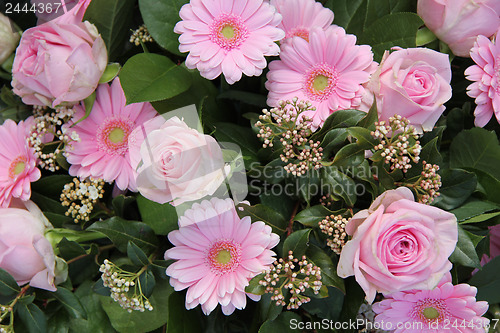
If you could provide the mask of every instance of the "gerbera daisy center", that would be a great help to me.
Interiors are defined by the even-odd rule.
[[[301,27],[295,27],[297,28],[293,28],[287,35],[286,38],[291,38],[295,36],[300,37],[309,42],[309,30],[305,28]]]
[[[25,169],[27,160],[25,156],[19,156],[11,162],[9,169],[9,176],[12,180],[13,179],[18,175],[22,173]]]
[[[133,129],[133,122],[128,119],[123,119],[115,117],[111,117],[106,119],[102,125],[97,129],[97,142],[99,149],[110,155],[124,155],[128,150],[128,137]]]
[[[245,41],[248,36],[248,30],[245,25],[243,21],[238,15],[224,13],[214,20],[210,26],[210,37],[211,41],[228,51],[238,47]]]
[[[410,316],[421,321],[425,322],[429,322],[437,320],[441,322],[449,316],[449,311],[443,299],[434,299],[426,298],[416,303],[416,305],[410,313]]]
[[[315,101],[322,101],[327,99],[334,93],[339,76],[338,72],[334,67],[324,63],[322,63],[315,66],[305,73],[304,80],[304,88],[309,99]]]
[[[219,240],[212,244],[207,253],[206,261],[213,273],[220,275],[232,272],[237,269],[241,261],[241,245],[237,243],[232,240]]]
[[[435,319],[439,317],[439,311],[437,310],[433,307],[426,307],[422,312],[423,316],[428,319],[433,320],[431,319]]]

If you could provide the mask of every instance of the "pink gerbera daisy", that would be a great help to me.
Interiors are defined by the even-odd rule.
[[[300,37],[308,41],[310,28],[318,26],[326,30],[332,23],[334,18],[334,14],[329,8],[324,8],[322,4],[313,0],[271,0],[270,4],[274,5],[283,18],[281,23],[278,27],[282,28],[285,32],[285,41],[289,41],[291,37],[296,36]]]
[[[272,61],[269,66],[270,70],[267,75],[266,87],[269,91],[267,102],[270,106],[277,106],[279,101],[296,97],[300,100],[308,100],[316,107],[316,111],[307,111],[302,114],[312,119],[314,128],[320,127],[328,116],[336,110],[354,108],[360,105],[362,95],[364,91],[362,84],[367,82],[376,68],[370,46],[366,45],[355,45],[356,39],[355,35],[346,34],[343,28],[336,26],[332,26],[325,31],[320,27],[312,28],[309,37],[309,43],[302,38],[293,37],[290,43],[285,43],[282,48],[279,60]]]
[[[488,318],[480,317],[488,310],[488,303],[484,301],[476,301],[477,289],[467,284],[452,285],[451,280],[451,274],[447,273],[440,282],[437,287],[431,290],[413,290],[393,293],[389,295],[382,301],[373,305],[374,312],[378,314],[374,321],[383,326],[383,329],[392,331],[396,333],[416,333],[423,332],[427,333],[458,332],[484,332],[489,323]]]
[[[467,79],[475,82],[469,85],[467,93],[470,97],[474,98],[477,105],[474,112],[475,118],[475,125],[479,127],[484,127],[489,121],[494,113],[500,124],[500,44],[495,41],[494,43],[484,36],[480,35],[476,40],[473,47],[470,52],[471,57],[476,64],[466,69],[465,74]],[[498,32],[496,39],[498,41]]]
[[[30,131],[29,125],[32,121],[32,117],[25,121],[21,121],[17,124],[12,120],[6,120],[0,127],[0,207],[8,207],[12,198],[18,198],[25,201],[31,198],[31,182],[38,180],[41,176],[40,170],[36,167],[37,161],[34,149],[29,146],[28,139]]]
[[[181,52],[190,52],[185,62],[187,67],[192,69],[197,68],[203,77],[211,80],[223,73],[227,82],[231,84],[241,79],[243,73],[248,76],[258,76],[267,65],[265,57],[278,55],[280,47],[274,42],[284,38],[284,32],[277,27],[281,20],[281,15],[277,13],[274,7],[262,0],[193,0],[182,7],[179,14],[182,20],[175,25],[174,32],[181,34],[179,38]]]
[[[186,308],[191,309],[200,304],[204,313],[208,314],[216,308],[217,304],[221,304],[223,313],[227,315],[231,314],[235,308],[242,309],[246,306],[246,295],[255,300],[259,300],[260,296],[245,293],[245,287],[249,284],[249,280],[268,268],[275,261],[274,252],[270,250],[279,243],[279,236],[271,232],[271,228],[262,222],[251,223],[250,217],[239,218],[233,203],[230,199],[213,198],[192,206],[181,219],[182,223],[180,229],[170,232],[168,237],[174,247],[165,252],[165,260],[171,259],[178,260],[167,268],[166,272],[170,277],[170,283],[176,291],[188,288],[186,296]]]
[[[66,157],[71,166],[68,172],[72,175],[83,178],[90,177],[102,179],[110,183],[116,180],[116,186],[121,190],[129,189],[136,192],[135,174],[130,162],[128,144],[128,136],[134,129],[150,119],[158,115],[150,103],[137,103],[126,105],[126,99],[119,80],[117,77],[111,85],[103,84],[99,85],[95,102],[89,117],[70,128],[70,126],[82,118],[85,113],[83,105],[75,106],[76,112],[72,119],[65,127],[69,136],[76,139],[70,143],[66,150]]]

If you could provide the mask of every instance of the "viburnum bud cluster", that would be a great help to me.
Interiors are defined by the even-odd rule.
[[[298,97],[291,100],[279,101],[279,106],[270,110],[263,109],[263,115],[258,116],[260,120],[255,124],[260,130],[256,136],[264,140],[263,147],[274,147],[275,142],[278,137],[284,152],[279,156],[283,162],[288,163],[283,169],[295,176],[300,175],[304,175],[307,171],[312,169],[317,170],[322,166],[321,161],[323,156],[322,149],[319,141],[310,140],[309,137],[313,132],[311,128],[311,119],[300,114],[306,111],[310,111],[316,109],[307,101],[298,101]]]
[[[381,151],[380,156],[384,159],[386,164],[390,164],[390,170],[400,169],[404,172],[411,168],[411,160],[416,164],[419,160],[419,155],[422,148],[418,140],[418,135],[416,130],[407,119],[396,114],[394,117],[390,117],[388,123],[384,121],[379,122],[375,122],[375,130],[370,133],[375,139],[379,139],[381,143],[374,147],[375,151]]]
[[[331,237],[327,239],[327,245],[331,248],[333,252],[340,255],[342,248],[345,244],[347,236],[345,229],[348,220],[340,215],[332,215],[326,216],[323,220],[318,223],[321,231],[325,234]]]
[[[129,40],[130,43],[132,43],[137,46],[141,45],[141,43],[152,42],[153,42],[153,38],[152,37],[147,29],[146,25],[142,24],[139,28],[134,31],[133,32]]]
[[[415,188],[419,202],[426,204],[431,204],[435,198],[441,194],[438,191],[442,184],[441,181],[441,176],[437,173],[439,169],[438,165],[427,163],[423,160],[423,170],[420,177],[417,181]]]
[[[292,251],[289,251],[287,259],[281,258],[275,262],[269,271],[267,271],[263,279],[258,283],[266,288],[265,293],[272,293],[271,300],[275,302],[277,306],[285,306],[286,290],[291,294],[288,302],[287,309],[297,309],[304,303],[310,302],[310,298],[304,295],[307,289],[311,289],[314,294],[318,294],[322,286],[321,277],[321,269],[308,261],[304,255],[301,260],[294,258]]]
[[[66,211],[64,215],[73,217],[75,223],[82,221],[89,221],[89,216],[98,200],[103,197],[104,191],[103,187],[105,183],[102,179],[94,179],[92,178],[81,181],[75,177],[72,183],[65,184],[60,197],[61,204],[68,207],[68,211]]]
[[[61,126],[67,122],[74,115],[74,109],[63,107],[48,111],[46,107],[35,106],[33,109],[34,113],[34,123],[30,131],[29,141],[31,146],[34,148],[38,163],[41,168],[54,172],[60,169],[57,163],[57,158],[63,151],[64,144],[72,140],[78,140],[78,138],[69,138],[64,132]],[[59,141],[51,141],[54,136]]]
[[[102,274],[103,285],[111,289],[111,296],[114,301],[118,302],[119,305],[130,313],[134,310],[142,312],[146,310],[152,311],[153,307],[147,297],[143,293],[141,287],[141,283],[139,278],[142,272],[134,273],[123,270],[110,261],[105,259],[103,264],[99,267]]]

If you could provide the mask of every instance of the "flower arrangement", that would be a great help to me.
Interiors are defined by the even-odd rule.
[[[1,3],[0,29],[0,332],[119,332],[127,333],[154,332],[371,332],[500,332],[500,121],[500,2],[496,0],[177,0],[24,0]]]

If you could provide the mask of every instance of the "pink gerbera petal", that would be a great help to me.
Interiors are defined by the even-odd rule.
[[[241,309],[246,306],[245,288],[251,279],[269,266],[275,260],[274,253],[270,249],[276,245],[279,237],[261,222],[255,223],[249,228],[250,222],[248,216],[241,220],[238,216],[232,200],[213,199],[194,204],[179,220],[180,229],[173,231],[169,234],[169,240],[176,246],[166,251],[165,258],[178,260],[165,271],[170,278],[170,284],[178,290],[188,288],[186,296],[186,304],[190,308],[200,304],[205,314],[209,314],[220,303],[225,315],[231,314],[235,308]]]
[[[277,107],[280,100],[290,100],[295,97],[309,100],[316,109],[303,115],[312,118],[313,128],[321,127],[326,118],[336,110],[343,109],[356,108],[360,103],[360,98],[364,91],[362,84],[366,83],[375,69],[371,47],[355,45],[355,36],[346,34],[342,27],[332,26],[326,30],[319,27],[311,28],[308,41],[294,36],[291,41],[282,46],[280,59],[271,62],[267,76],[266,87],[269,91],[267,102],[270,106]]]
[[[479,127],[484,127],[494,114],[500,124],[500,43],[498,43],[498,32],[496,39],[492,41],[485,37],[480,35],[476,40],[473,47],[470,52],[471,57],[476,64],[466,69],[465,74],[467,79],[474,82],[467,89],[467,93],[470,97],[474,98],[477,106],[474,112],[475,118],[475,125]]]
[[[76,112],[72,119],[65,127],[72,138],[80,138],[71,142],[66,150],[66,157],[71,166],[69,171],[71,175],[84,178],[88,177],[99,178],[111,183],[116,180],[116,186],[121,190],[137,190],[134,174],[135,170],[131,166],[128,144],[128,138],[133,130],[157,115],[150,103],[138,103],[126,105],[126,100],[118,77],[111,85],[105,84],[99,85],[95,102],[89,117],[72,127],[70,127],[86,114],[83,105],[75,105]]]
[[[33,122],[31,117],[25,121],[21,121],[17,124],[12,120],[6,120],[0,127],[0,207],[8,207],[12,198],[18,198],[24,201],[29,200],[31,195],[31,188],[30,183],[39,179],[41,175],[40,171],[37,167],[37,160],[34,149],[30,146],[28,138],[31,130],[30,126]]]
[[[274,42],[284,38],[284,32],[277,27],[281,20],[281,16],[268,2],[261,0],[196,0],[184,5],[180,11],[180,16],[183,20],[176,24],[174,31],[179,34],[180,52],[189,52],[185,63],[188,68],[197,68],[202,76],[208,79],[214,79],[222,73],[228,83],[232,84],[241,79],[243,73],[249,76],[260,75],[266,64],[265,56],[274,56],[278,54],[279,49]]]
[[[384,330],[399,333],[411,332],[416,333],[439,333],[449,331],[464,333],[484,332],[489,323],[488,318],[480,317],[488,310],[488,303],[484,301],[477,302],[475,298],[478,289],[467,284],[451,285],[451,274],[447,273],[440,282],[437,287],[432,290],[414,290],[398,292],[386,295],[384,300],[373,305],[373,310],[377,315],[375,319],[376,324],[382,325]]]

